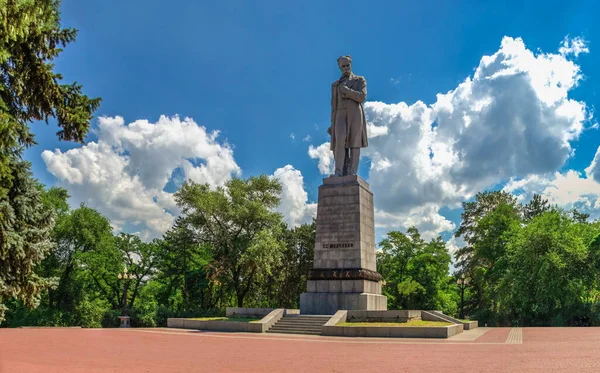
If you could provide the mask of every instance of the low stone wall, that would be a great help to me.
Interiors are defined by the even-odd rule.
[[[265,332],[269,329],[283,317],[285,313],[285,309],[276,309],[272,311],[262,319],[261,319],[259,323],[261,326],[261,330],[259,331],[263,333]]]
[[[322,335],[331,336],[364,337],[382,337],[405,338],[448,338],[463,332],[464,328],[462,323],[447,326],[431,327],[374,326],[338,326],[336,324],[352,320],[354,322],[366,321],[393,322],[403,318],[407,320],[447,321],[439,317],[426,311],[410,310],[401,310],[399,311],[339,311],[322,327]]]
[[[478,322],[476,321],[472,321],[466,322],[452,317],[444,314],[440,311],[426,311],[446,321],[458,324],[463,324],[464,330],[470,330],[478,327]]]
[[[262,325],[258,323],[226,321],[214,320],[197,320],[182,318],[168,318],[167,325],[170,328],[177,328],[203,330],[219,331],[234,332],[262,332]]]
[[[421,320],[421,310],[398,310],[376,311],[348,310],[347,321],[360,322],[407,322],[411,320]]]
[[[344,310],[339,310],[341,311],[337,311],[323,327],[322,330],[322,334],[324,335],[336,335],[334,334],[325,334],[325,330],[329,328],[333,328],[334,331],[336,327],[336,324],[340,323],[345,322],[347,321],[347,317],[348,311]]]
[[[423,311],[422,310],[421,315],[422,320],[428,321],[445,322],[456,323],[450,319],[445,315],[441,314],[439,314],[429,311]],[[461,324],[463,323],[459,322],[455,324]]]
[[[232,321],[210,320],[196,320],[185,318],[168,318],[167,325],[170,328],[177,328],[203,330],[233,332],[240,332],[263,333],[267,331],[272,326],[284,316],[285,310],[283,309],[273,309],[259,321],[255,322],[240,322]],[[234,316],[246,316],[257,315],[256,311],[251,311],[252,313],[230,313],[228,317]],[[261,311],[266,309],[257,309]]]
[[[454,325],[439,327],[370,327],[364,326],[356,327],[352,326],[344,327],[337,326],[328,328],[324,327],[322,333],[323,335],[334,336],[361,337],[383,337],[406,338],[448,338],[460,333],[463,331],[463,324],[454,324]]]
[[[478,321],[471,321],[467,322],[462,322],[463,326],[464,326],[464,330],[470,330],[478,327]]]

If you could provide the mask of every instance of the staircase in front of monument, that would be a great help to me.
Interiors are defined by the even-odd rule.
[[[308,335],[321,335],[322,328],[332,316],[320,315],[286,315],[271,327],[267,332],[268,333],[301,334]]]

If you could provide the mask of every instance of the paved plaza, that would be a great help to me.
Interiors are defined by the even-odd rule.
[[[173,329],[129,329],[27,328],[27,329],[0,329],[0,373],[97,373],[120,372],[132,373],[235,372],[378,372],[487,372],[600,372],[600,328],[480,328],[465,332],[447,340],[386,339],[282,335],[278,334],[218,333]]]

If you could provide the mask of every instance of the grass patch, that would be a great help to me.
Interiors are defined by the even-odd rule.
[[[447,322],[426,321],[420,320],[413,320],[406,322],[345,322],[339,323],[335,326],[363,327],[365,326],[368,327],[426,327],[439,327],[452,325],[451,323]]]
[[[258,322],[262,319],[259,318],[251,317],[204,317],[200,318],[192,318],[192,320],[207,321],[219,321],[238,322]]]
[[[473,321],[475,320],[460,319],[459,318],[460,321],[468,323]]]

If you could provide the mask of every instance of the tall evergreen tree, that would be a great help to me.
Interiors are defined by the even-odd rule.
[[[48,282],[34,274],[34,269],[51,248],[50,233],[53,223],[52,213],[42,207],[39,190],[29,170],[30,164],[23,161],[21,156],[24,148],[35,144],[34,136],[29,129],[30,122],[56,118],[60,130],[56,135],[62,140],[83,142],[93,113],[100,103],[100,98],[90,99],[81,92],[81,86],[75,82],[71,84],[59,84],[62,76],[54,71],[53,59],[62,51],[61,47],[75,40],[77,30],[60,28],[59,0],[0,0],[0,322],[3,318],[4,302],[9,298],[20,299],[30,306],[34,306],[39,292]]]

